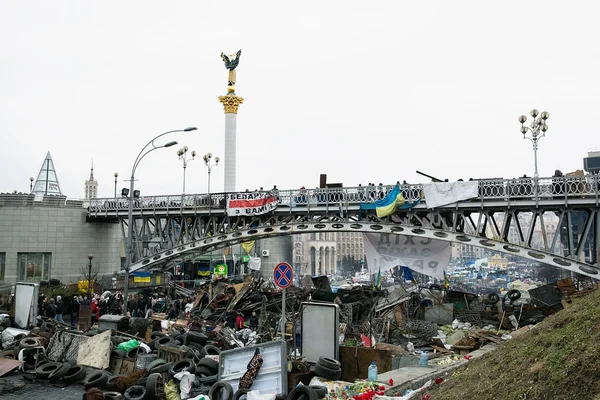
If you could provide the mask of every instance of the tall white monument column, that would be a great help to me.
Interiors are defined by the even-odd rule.
[[[225,139],[224,162],[224,192],[236,192],[236,144],[237,122],[237,114],[239,106],[243,103],[244,99],[235,94],[236,68],[239,63],[239,59],[241,54],[241,50],[233,55],[227,56],[222,53],[221,55],[226,67],[229,71],[227,94],[218,98],[224,107],[225,117]]]

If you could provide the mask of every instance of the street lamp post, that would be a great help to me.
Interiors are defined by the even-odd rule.
[[[139,164],[144,157],[151,152],[158,149],[170,147],[177,144],[177,141],[172,141],[160,146],[155,146],[154,141],[167,134],[177,132],[187,132],[196,130],[196,127],[189,127],[182,130],[174,130],[163,133],[157,136],[145,145],[139,153],[133,164],[130,180],[130,189],[128,195],[128,228],[127,245],[124,288],[124,295],[123,314],[127,316],[127,308],[129,284],[129,277],[130,269],[133,257],[133,202],[134,192],[135,172]],[[153,146],[149,149],[147,148]]]
[[[210,187],[211,179],[210,180],[211,175],[212,167],[217,166],[220,161],[220,157],[215,157],[214,161],[216,162],[212,163],[212,159],[213,155],[209,152],[203,156],[203,159],[208,170],[208,188],[207,186],[208,191],[209,213],[210,214],[212,203]]]
[[[32,177],[29,178],[30,182],[30,193],[31,193],[33,189],[33,186],[34,178]]]
[[[115,181],[114,179],[114,196],[116,202],[117,192],[117,179],[119,175],[116,171],[114,174]]]
[[[534,154],[534,194],[537,199],[538,192],[538,178],[539,180],[537,150],[538,152],[538,143],[545,135],[545,133],[548,129],[546,122],[549,117],[549,113],[545,111],[540,114],[537,109],[533,109],[530,113],[533,119],[529,128],[524,125],[527,120],[526,115],[521,115],[518,120],[521,124],[521,128],[520,130],[523,135],[523,139],[529,139],[532,143]],[[528,132],[532,136],[530,137],[526,136]]]
[[[197,153],[193,149],[191,152],[191,159],[187,158],[188,153],[188,148],[189,147],[185,146],[183,147],[177,151],[177,154],[179,158],[179,160],[182,160],[183,164],[183,194],[185,194],[186,177],[186,173],[187,163],[194,160]]]
[[[534,120],[532,122],[528,128],[524,125],[527,120],[527,116],[523,115],[519,116],[519,121],[522,125],[520,130],[523,135],[523,139],[528,139],[532,142],[534,154],[534,178],[537,180],[539,176],[538,171],[537,153],[538,147],[538,143],[545,135],[545,133],[548,129],[546,122],[549,117],[549,113],[545,110],[540,116],[538,109],[533,109],[530,113]],[[531,138],[525,135],[530,132]]]
[[[92,264],[92,260],[94,257],[94,255],[93,254],[89,254],[88,257],[89,261],[88,266],[88,298],[91,302],[91,282]]]

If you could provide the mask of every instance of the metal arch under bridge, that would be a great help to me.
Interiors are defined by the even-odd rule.
[[[531,178],[507,180],[498,179],[478,181],[480,197],[429,210],[422,196],[422,185],[402,185],[402,192],[407,201],[419,203],[390,217],[378,218],[373,210],[362,210],[359,204],[371,201],[391,190],[392,186],[303,190],[280,190],[276,194],[279,199],[278,208],[270,214],[252,217],[227,217],[224,207],[225,194],[158,196],[145,197],[134,200],[134,256],[131,271],[167,266],[192,253],[204,253],[246,241],[275,236],[328,231],[363,232],[402,235],[457,242],[519,256],[596,278],[600,277],[599,255],[600,219],[598,176],[546,178],[533,183]],[[125,239],[128,199],[93,199],[88,212],[88,221],[119,221]],[[550,213],[558,217],[555,233],[546,232],[544,220]],[[537,248],[531,246],[535,234],[542,236],[542,245]]]

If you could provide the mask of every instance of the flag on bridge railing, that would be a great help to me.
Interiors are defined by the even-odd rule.
[[[241,246],[247,254],[249,254],[253,247],[255,243],[255,240],[251,240],[253,241],[249,241],[241,243]]]
[[[135,284],[136,283],[150,283],[151,281],[151,272],[140,271],[138,272],[134,272],[133,274]]]
[[[381,218],[394,214],[397,210],[404,209],[408,209],[418,204],[420,200],[413,202],[407,202],[403,196],[399,185],[397,185],[389,192],[385,198],[371,203],[360,203],[360,210],[376,210],[377,216]]]
[[[250,216],[266,214],[276,209],[278,201],[278,198],[267,192],[246,192],[242,193],[228,193],[226,205],[228,216]]]
[[[396,185],[386,196],[384,199],[375,201],[374,203],[377,216],[381,218],[394,214],[396,211],[397,207],[403,205],[405,202],[405,200],[401,193],[399,185]]]

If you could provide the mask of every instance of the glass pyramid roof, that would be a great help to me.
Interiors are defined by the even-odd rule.
[[[62,196],[62,194],[53,162],[49,151],[48,152],[39,172],[38,176],[33,187],[32,194],[38,196],[42,196],[46,195],[51,196]]]

